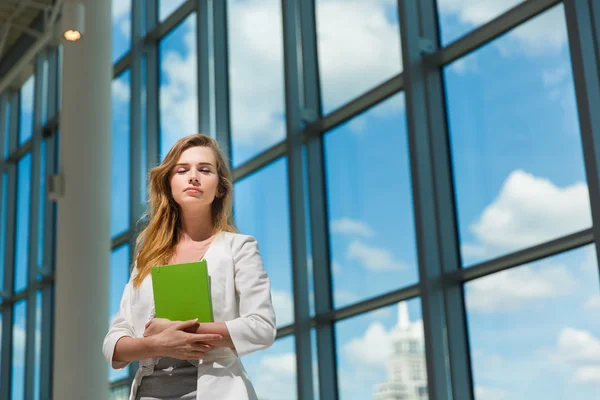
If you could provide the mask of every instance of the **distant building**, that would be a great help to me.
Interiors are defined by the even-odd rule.
[[[387,380],[376,385],[373,396],[373,400],[428,400],[427,382],[423,328],[422,322],[410,322],[408,308],[406,302],[401,302],[398,306],[398,322],[391,332],[392,353],[387,362]]]

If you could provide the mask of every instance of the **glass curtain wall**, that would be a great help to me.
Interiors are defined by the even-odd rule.
[[[600,233],[600,158],[600,126],[594,112],[600,105],[599,68],[600,7],[592,0],[516,0],[483,5],[476,1],[282,0],[113,0],[112,167],[112,244],[109,324],[129,275],[136,231],[146,203],[146,174],[180,136],[201,132],[214,136],[227,152],[234,175],[235,219],[240,231],[257,237],[271,284],[279,334],[272,348],[241,358],[261,399],[532,399],[590,399],[599,391],[600,324],[592,316],[600,312],[600,284],[596,232]],[[37,58],[34,72],[14,91],[0,95],[0,176],[1,356],[2,395],[14,400],[48,394],[51,327],[54,212],[42,179],[55,171],[58,130],[55,98],[59,49],[49,49]],[[135,365],[108,373],[112,399],[126,399]]]

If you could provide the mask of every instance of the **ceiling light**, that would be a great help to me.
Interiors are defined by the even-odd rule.
[[[62,33],[65,39],[69,41],[77,41],[84,35],[85,15],[85,9],[82,2],[72,0],[68,0],[63,4],[61,26],[62,24]]]

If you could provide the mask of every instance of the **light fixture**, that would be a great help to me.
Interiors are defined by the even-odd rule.
[[[83,36],[85,24],[85,9],[82,2],[73,0],[66,0],[63,6],[61,23],[62,29],[62,33],[65,39],[69,41],[77,41]]]

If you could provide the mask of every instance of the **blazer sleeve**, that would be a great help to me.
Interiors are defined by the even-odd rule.
[[[226,323],[232,341],[239,357],[243,356],[258,350],[264,349],[271,346],[276,336],[276,322],[274,309],[272,303],[270,279],[264,269],[257,242],[253,236],[241,235],[232,242],[235,284],[239,310],[239,317]]]
[[[113,361],[113,357],[116,344],[119,339],[123,337],[135,337],[130,305],[132,285],[132,279],[125,286],[121,300],[119,309],[116,315],[111,322],[109,329],[104,339],[103,346],[103,352],[104,356],[113,369],[121,369],[126,367],[130,362]]]

